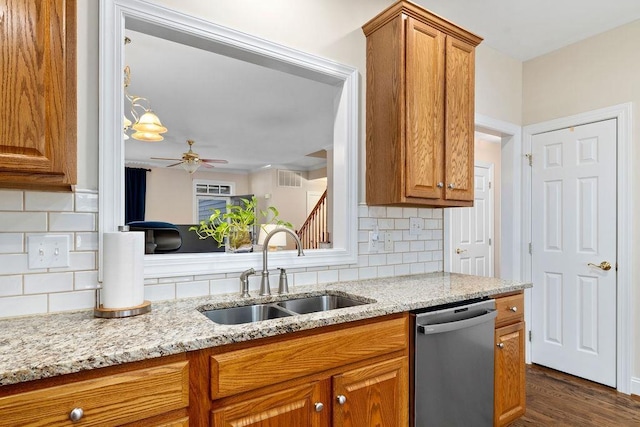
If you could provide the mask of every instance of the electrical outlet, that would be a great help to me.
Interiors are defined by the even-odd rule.
[[[384,251],[387,252],[392,252],[393,250],[393,241],[392,237],[393,237],[391,232],[388,232],[384,233]]]
[[[409,229],[409,234],[412,235],[418,235],[422,233],[424,225],[424,220],[421,218],[416,217],[412,217],[410,218]]]
[[[368,250],[370,253],[373,252],[378,252],[379,234],[379,232],[375,231],[370,231],[369,234],[368,246]]]
[[[36,269],[58,267],[69,267],[69,236],[65,235],[32,235],[28,237],[28,269]]]

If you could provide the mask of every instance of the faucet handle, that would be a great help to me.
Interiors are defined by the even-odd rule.
[[[246,298],[250,297],[249,290],[249,276],[256,273],[254,268],[250,268],[250,269],[243,271],[240,276],[241,290],[241,296],[242,298]]]
[[[278,270],[280,270],[279,282],[279,286],[278,293],[281,294],[287,294],[289,293],[288,284],[288,280],[286,270],[285,268],[278,268]]]

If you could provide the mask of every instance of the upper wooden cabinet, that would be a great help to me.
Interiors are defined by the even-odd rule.
[[[19,188],[70,189],[76,179],[76,0],[10,0],[0,3],[0,102],[0,186]]]
[[[474,152],[474,80],[475,48],[482,39],[410,2],[400,0],[363,26],[367,41],[366,147],[367,151],[367,205],[425,206],[473,206]]]

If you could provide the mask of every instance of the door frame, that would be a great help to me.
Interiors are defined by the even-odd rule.
[[[444,257],[444,271],[451,271],[452,267],[451,261],[454,255],[453,232],[452,214],[451,209],[444,209],[444,220],[447,226],[443,227],[444,233],[443,252],[448,255]],[[495,260],[496,256],[495,249],[495,231],[494,227],[495,219],[495,208],[494,204],[495,198],[495,184],[490,188],[492,216],[490,224],[491,244],[491,277],[495,277]],[[495,163],[493,163],[482,161],[476,161],[474,164],[474,171],[476,166],[477,167],[488,169],[490,178],[490,182],[494,182],[495,178]]]
[[[630,395],[632,379],[632,281],[632,186],[632,103],[625,103],[526,126],[523,129],[523,153],[530,153],[532,137],[536,134],[609,119],[617,119],[617,261],[618,265],[617,276],[617,301],[616,328],[617,332],[616,361],[617,391]],[[522,280],[532,282],[532,259],[528,246],[531,241],[531,186],[532,182],[531,171],[527,161],[522,173],[522,240],[523,246],[521,263]],[[531,290],[526,290],[525,318],[528,332],[532,321]],[[526,354],[527,362],[531,362],[531,347],[527,345]]]

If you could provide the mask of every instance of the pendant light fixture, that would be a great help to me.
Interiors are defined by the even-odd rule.
[[[129,94],[127,89],[131,81],[131,71],[128,65],[124,69],[124,94],[130,105],[130,111],[133,121],[125,115],[123,120],[124,128],[124,140],[130,139],[127,133],[131,128],[134,132],[130,136],[136,140],[156,142],[164,139],[161,134],[167,132],[167,128],[163,126],[159,118],[151,109],[149,100],[143,97],[135,96]],[[129,38],[125,36],[125,45],[131,42]]]

